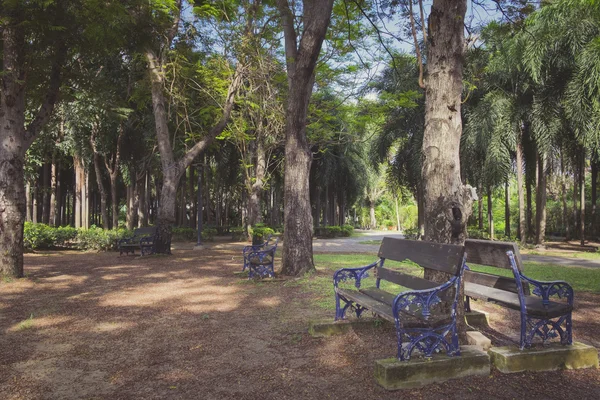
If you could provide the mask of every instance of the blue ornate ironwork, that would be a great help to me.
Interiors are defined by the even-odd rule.
[[[397,336],[397,357],[403,361],[408,361],[416,348],[426,357],[432,357],[433,353],[444,351],[450,356],[456,356],[460,354],[456,321],[456,310],[460,286],[464,270],[466,258],[465,253],[459,273],[446,283],[431,289],[405,291],[396,296],[392,305],[392,310],[395,321]],[[380,260],[364,267],[356,268],[343,268],[336,271],[333,275],[336,307],[335,321],[343,319],[348,308],[353,309],[359,319],[365,308],[338,293],[338,283],[353,280],[355,287],[359,289],[363,278],[367,277],[370,269],[383,266],[384,258]],[[432,309],[438,306],[443,306],[440,293],[454,289],[454,297],[449,314],[449,323],[437,326],[414,328],[408,327],[403,324],[404,318],[416,317],[427,322],[430,318]],[[378,289],[380,284],[379,277],[376,282]]]
[[[243,250],[243,254],[244,262],[242,271],[246,270],[248,267],[248,255],[251,253],[260,251],[265,249],[268,245],[272,235],[268,235],[267,239],[262,244],[256,245],[249,245],[244,247]]]
[[[543,345],[550,339],[560,337],[560,342],[565,345],[572,345],[572,309],[574,298],[574,293],[572,288],[567,282],[561,281],[538,281],[525,276],[518,268],[512,250],[507,252],[514,275],[520,302],[521,320],[520,346],[521,350],[530,347],[534,338],[537,336],[541,338]],[[532,294],[542,298],[542,305],[547,308],[550,304],[550,297],[554,296],[566,299],[569,306],[569,310],[567,314],[551,318],[545,318],[529,315],[527,308],[525,296],[523,288],[523,280],[533,287]]]
[[[355,312],[357,317],[361,316],[363,310],[361,306],[356,307],[353,302],[338,294],[337,289],[340,282],[346,282],[350,280],[355,280],[354,284],[357,289],[361,288],[361,280],[369,276],[368,271],[374,267],[383,265],[384,259],[379,260],[366,266],[357,268],[343,268],[336,271],[333,276],[335,296],[336,306],[336,310],[335,321],[340,320],[345,318],[345,312],[351,306]],[[342,307],[340,303],[340,300],[346,304]]]
[[[456,321],[456,310],[460,286],[464,270],[466,258],[465,253],[459,274],[440,286],[430,289],[409,291],[401,293],[395,298],[392,309],[395,320],[398,342],[398,358],[403,361],[410,359],[414,349],[418,349],[425,357],[432,357],[433,353],[444,351],[450,356],[460,355],[460,351]],[[441,326],[422,328],[409,328],[404,326],[402,322],[406,315],[420,316],[427,321],[431,315],[431,309],[438,305],[442,305],[439,293],[454,289],[454,298],[451,306],[449,323]],[[406,338],[407,344],[402,345]]]
[[[245,263],[249,273],[248,274],[249,280],[257,276],[262,278],[269,277],[274,277],[274,260],[278,242],[278,238],[272,247],[261,246],[265,249],[263,250],[249,251],[246,255],[246,259]]]
[[[147,255],[151,255],[155,253],[155,237],[151,236],[149,237],[142,237],[140,240],[140,245],[141,255],[143,256]]]

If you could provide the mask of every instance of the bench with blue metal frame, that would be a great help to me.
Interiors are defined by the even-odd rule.
[[[268,246],[269,242],[272,236],[273,235],[269,234],[264,242],[260,244],[256,245],[249,245],[244,247],[243,250],[243,262],[244,260],[242,272],[243,271],[245,271],[248,267],[248,254],[259,251],[263,250]]]
[[[141,254],[142,256],[147,255],[154,254],[155,250],[155,241],[157,234],[157,227],[144,227],[135,229],[133,235],[128,238],[120,239],[118,242],[118,248],[121,254],[119,255],[133,253],[135,256],[135,249],[140,249]]]
[[[504,307],[515,310],[520,311],[520,350],[530,347],[535,337],[539,337],[543,343],[553,338],[560,337],[560,342],[565,345],[572,345],[572,315],[574,295],[572,287],[566,281],[538,281],[524,275],[521,257],[517,246],[513,243],[470,239],[465,242],[468,264],[475,264],[511,270],[513,277],[498,276],[493,274],[471,271],[468,266],[464,275],[465,287],[464,292],[466,296],[465,305],[466,310],[470,312],[470,298],[492,302]]]
[[[397,357],[401,360],[409,360],[413,351],[418,350],[426,357],[431,357],[435,353],[444,351],[450,356],[460,356],[456,318],[456,311],[462,275],[465,263],[464,246],[398,239],[386,237],[382,242],[378,254],[379,260],[369,265],[358,268],[341,268],[333,274],[336,308],[335,320],[343,320],[348,309],[353,310],[359,319],[366,309],[395,324],[397,336]],[[385,260],[410,261],[424,268],[446,273],[449,279],[444,283],[434,282],[392,269],[383,267]],[[397,288],[393,292],[382,290],[380,281],[386,281],[410,289],[401,291]],[[361,282],[374,271],[376,279],[375,287],[361,288]],[[354,288],[341,288],[340,283],[354,280]]]
[[[260,248],[262,249],[249,251],[245,256],[247,260],[246,267],[248,270],[248,278],[251,279],[257,276],[262,278],[269,277],[274,278],[274,262],[278,241],[278,237],[272,245],[266,244]]]

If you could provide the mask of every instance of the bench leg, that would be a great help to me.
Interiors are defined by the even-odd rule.
[[[404,329],[398,320],[396,320],[398,348],[397,356],[400,361],[409,361],[413,351],[416,349],[421,352],[424,357],[431,358],[435,352],[445,351],[448,356],[460,356],[460,351],[457,328],[455,322],[435,329],[417,328]],[[406,345],[402,344],[406,338]]]
[[[521,339],[520,348],[522,349],[531,347],[534,338],[537,336],[541,339],[544,345],[548,340],[559,337],[562,345],[572,345],[572,318],[571,313],[551,319],[547,319],[531,317],[526,317],[524,325],[522,322],[521,333]]]
[[[345,314],[347,309],[351,306],[352,302],[347,300],[346,299],[339,296],[337,292],[335,293],[336,309],[335,321],[341,320],[345,319]],[[341,301],[345,302],[344,303],[343,308],[341,305]]]

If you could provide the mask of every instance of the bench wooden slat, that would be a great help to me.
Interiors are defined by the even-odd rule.
[[[492,243],[487,240],[483,240],[467,239],[465,242],[465,250],[467,254],[467,264],[471,263],[507,269],[512,269],[509,259],[506,254],[507,251],[512,251],[515,256],[516,263],[519,270],[522,272],[522,264],[519,250],[515,243],[493,241]]]
[[[351,300],[391,322],[396,322],[393,315],[391,303],[395,296],[391,293],[392,300],[389,300],[389,296],[382,294],[386,292],[373,288],[371,290],[363,289],[365,292],[369,292],[370,296],[362,291],[338,289],[338,293],[345,297],[346,299]],[[448,324],[451,320],[446,313],[439,315],[432,314],[427,321],[421,315],[409,314],[402,312],[401,319],[403,326],[407,328],[428,328],[440,326]],[[372,295],[385,297],[391,304],[383,303],[371,297]]]
[[[516,310],[520,310],[520,302],[517,294],[469,282],[465,282],[465,295],[487,301],[500,303],[504,306]],[[530,315],[549,318],[553,318],[559,316],[564,315],[572,310],[572,307],[565,303],[550,301],[548,307],[544,307],[541,298],[532,296],[525,296],[525,302],[529,316]]]
[[[378,253],[378,257],[398,261],[402,261],[409,260],[423,267],[451,274],[456,275],[459,270],[462,260],[464,250],[462,246],[422,241],[417,241],[384,237]]]
[[[464,271],[464,281],[502,290],[508,291],[514,293],[518,293],[516,283],[514,278],[500,276],[496,275],[473,271]]]
[[[418,277],[388,268],[377,268],[376,273],[378,278],[391,282],[407,288],[421,290],[426,289],[430,289],[439,286],[440,284]]]

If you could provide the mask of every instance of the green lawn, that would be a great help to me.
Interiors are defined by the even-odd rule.
[[[334,271],[340,268],[349,267],[358,267],[367,265],[377,260],[375,256],[358,254],[316,254],[314,258],[317,269],[320,273],[316,275],[309,275],[298,280],[290,281],[285,284],[303,287],[304,292],[311,294],[317,306],[330,310],[334,310],[334,303],[332,277]],[[564,280],[571,284],[576,292],[578,291],[600,293],[600,269],[577,267],[567,267],[549,264],[542,264],[534,262],[524,262],[525,275],[537,280]],[[423,269],[409,263],[386,262],[386,267],[394,268],[413,275],[422,276]],[[469,266],[473,270],[507,276],[513,276],[510,270],[474,265]],[[402,290],[396,285],[382,282],[382,289],[392,292]],[[363,287],[374,286],[375,280],[372,276],[363,281]]]
[[[364,241],[360,241],[358,242],[359,244],[368,245],[377,245],[381,244],[381,240],[368,240]]]

